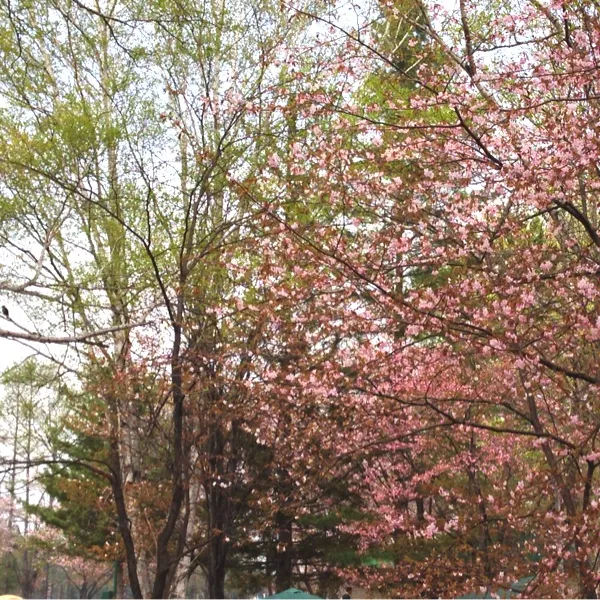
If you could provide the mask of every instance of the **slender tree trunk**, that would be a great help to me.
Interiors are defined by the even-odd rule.
[[[180,323],[183,317],[183,298],[180,294],[178,301],[176,321],[173,325],[175,335],[172,353],[171,366],[171,384],[173,399],[172,421],[173,425],[173,473],[171,501],[165,524],[158,536],[156,547],[156,572],[152,594],[152,598],[163,598],[168,591],[167,587],[171,564],[171,554],[169,550],[169,543],[175,530],[180,514],[185,494],[183,474],[184,464],[184,455],[183,432],[185,393],[183,389],[183,370],[181,354],[182,330]],[[181,283],[182,289],[185,284],[185,275],[182,275]],[[186,271],[183,265],[181,271]]]
[[[228,544],[226,540],[226,532],[229,521],[229,490],[221,486],[221,476],[224,472],[224,463],[225,441],[220,421],[216,420],[210,423],[211,433],[208,445],[209,453],[210,477],[205,488],[209,536],[208,555],[209,566],[208,571],[208,580],[209,594],[211,598],[225,598],[225,591],[226,559],[228,551]]]
[[[186,542],[190,540],[194,534],[196,523],[197,508],[199,500],[200,488],[200,483],[196,477],[193,477],[190,484],[189,495],[188,520],[185,535]],[[188,552],[180,561],[175,572],[174,579],[175,585],[172,596],[176,598],[185,598],[187,586],[190,575],[189,571],[192,558]]]
[[[281,510],[275,514],[275,522],[277,533],[277,544],[275,558],[275,580],[276,592],[280,592],[290,588],[292,585],[293,576],[292,545],[292,532],[293,520]]]
[[[136,550],[134,541],[131,530],[131,522],[128,516],[126,501],[123,491],[120,454],[119,449],[118,424],[117,410],[113,407],[109,407],[110,443],[110,463],[112,474],[112,478],[111,483],[115,505],[117,512],[118,528],[123,540],[130,586],[134,598],[144,598],[138,576],[138,570]]]
[[[34,580],[32,571],[31,566],[31,558],[29,549],[26,549],[23,554],[23,572],[22,587],[22,596],[26,599],[33,598],[34,584]]]
[[[416,505],[417,521],[419,523],[423,523],[425,520],[425,505],[424,498],[420,497],[415,500]]]
[[[8,520],[8,528],[9,534],[12,534],[14,526],[14,509],[16,498],[15,492],[16,486],[16,471],[17,449],[17,445],[19,433],[20,415],[20,402],[17,401],[15,421],[15,429],[13,438],[12,459],[12,464],[10,468],[10,479],[9,488],[10,500]],[[9,586],[9,577],[10,571],[6,568],[5,575],[5,583],[4,587],[8,594]]]
[[[36,552],[34,549],[26,548],[23,557],[23,598],[33,598],[34,594],[38,571],[35,565]],[[26,447],[25,451],[26,467],[25,474],[26,478],[25,487],[25,505],[28,506],[30,502],[30,477],[31,473],[32,437],[33,405],[33,399],[31,396],[27,405],[26,422]],[[26,537],[29,533],[30,518],[29,513],[26,509],[23,527],[24,534]]]
[[[208,581],[208,585],[209,597],[215,599],[221,599],[225,598],[225,585],[226,567],[225,562],[226,560],[227,550],[223,532],[213,536],[210,546]]]

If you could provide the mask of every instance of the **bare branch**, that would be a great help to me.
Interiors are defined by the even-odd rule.
[[[19,340],[50,344],[67,344],[78,343],[101,344],[101,342],[94,342],[93,339],[119,331],[138,327],[149,324],[147,322],[139,322],[130,324],[101,329],[91,332],[70,336],[58,337],[60,336],[48,336],[33,332],[18,332],[2,329],[0,329],[0,338]]]

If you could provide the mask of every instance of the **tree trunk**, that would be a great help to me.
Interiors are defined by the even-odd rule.
[[[128,516],[125,496],[123,490],[121,472],[121,463],[119,449],[118,426],[118,422],[115,409],[108,409],[110,432],[109,436],[110,442],[110,455],[111,470],[113,474],[111,484],[117,514],[118,528],[123,541],[126,557],[128,573],[132,594],[134,598],[143,598],[142,590],[140,586],[140,581],[138,577],[138,563],[134,541],[130,527],[131,522]]]
[[[33,565],[33,559],[28,548],[24,551],[23,562],[22,597],[28,599],[34,597],[35,583],[36,583],[37,573]]]
[[[175,598],[185,598],[190,574],[189,570],[191,565],[192,558],[189,552],[179,561],[173,580],[175,585],[171,596]],[[195,530],[197,509],[200,493],[200,484],[198,478],[193,477],[190,483],[189,496],[188,517],[185,538],[186,544],[192,537]]]
[[[183,370],[181,356],[182,329],[180,323],[183,317],[183,298],[180,294],[178,298],[177,311],[177,321],[173,322],[174,338],[171,362],[171,387],[173,400],[172,419],[173,426],[172,475],[171,500],[165,523],[157,537],[156,548],[156,572],[152,592],[152,598],[163,598],[168,592],[168,587],[172,556],[169,547],[169,543],[177,526],[185,494],[183,473],[184,469],[185,455],[183,439],[184,407],[185,393],[183,387]],[[186,285],[183,277],[180,282],[182,288]]]
[[[292,558],[292,532],[293,520],[279,510],[275,517],[275,522],[277,530],[277,545],[275,559],[275,578],[276,592],[280,592],[290,588],[292,584],[293,573],[292,572],[293,563]]]
[[[213,537],[211,541],[209,558],[208,585],[209,597],[213,599],[221,599],[225,598],[225,574],[226,576],[225,562],[227,551],[223,533],[221,532]]]

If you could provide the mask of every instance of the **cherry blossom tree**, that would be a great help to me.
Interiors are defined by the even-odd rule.
[[[345,219],[302,227],[272,212],[293,239],[329,271],[329,284],[347,285],[343,326],[356,334],[344,347],[345,355],[328,376],[352,426],[346,427],[339,452],[360,454],[368,447],[366,473],[355,484],[372,498],[371,511],[380,518],[363,529],[364,538],[377,545],[424,538],[433,540],[418,560],[386,569],[385,583],[396,573],[409,594],[450,594],[492,584],[506,586],[523,575],[534,575],[526,594],[566,593],[595,597],[598,544],[594,529],[597,420],[595,416],[598,242],[595,191],[598,186],[595,82],[598,17],[594,7],[577,3],[488,6],[461,1],[454,11],[433,3],[418,2],[418,16],[391,2],[382,9],[411,24],[425,39],[422,65],[409,71],[394,62],[368,33],[368,14],[357,30],[332,21],[332,27],[345,36],[344,53],[330,65],[332,71],[361,76],[371,65],[382,64],[400,84],[410,78],[415,91],[401,96],[387,85],[377,103],[365,106],[351,88],[341,102],[324,88],[307,95],[303,115],[326,109],[338,115],[337,126],[291,157],[297,170],[312,174],[301,189],[306,202],[324,202]],[[429,65],[424,54],[440,57]]]

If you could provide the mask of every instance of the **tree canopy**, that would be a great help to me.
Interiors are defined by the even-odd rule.
[[[517,588],[525,596],[597,597],[600,549],[597,468],[600,296],[598,49],[600,17],[596,3],[573,0],[460,0],[454,5],[426,0],[392,0],[358,3],[238,0],[15,0],[0,3],[0,247],[1,341],[5,349],[24,344],[32,355],[4,373],[2,403],[0,538],[8,540],[2,560],[16,575],[0,584],[29,596],[59,567],[82,597],[99,591],[113,565],[117,591],[141,598],[185,597],[203,579],[208,597],[280,591],[294,585],[326,597],[348,583],[369,594],[398,597],[447,597]]]

